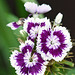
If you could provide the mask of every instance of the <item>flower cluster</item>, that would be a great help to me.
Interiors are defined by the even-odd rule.
[[[28,34],[27,38],[28,39],[23,42],[20,42],[21,45],[19,47],[19,51],[15,50],[12,53],[10,57],[10,60],[11,64],[15,69],[17,74],[20,75],[44,75],[45,72],[48,64],[49,64],[51,60],[53,60],[57,62],[61,61],[65,58],[67,54],[70,50],[72,48],[72,44],[70,34],[68,30],[64,27],[60,26],[61,20],[62,22],[63,15],[60,13],[58,13],[58,14],[52,24],[49,18],[48,20],[47,17],[43,18],[42,19],[38,18],[38,15],[42,13],[45,13],[51,10],[51,7],[49,5],[43,4],[38,6],[37,4],[29,2],[28,2],[24,4],[26,11],[30,12],[33,16],[33,17],[22,18],[17,22],[13,22],[8,24],[7,26],[11,27],[12,30],[14,30],[20,27],[21,26],[23,26],[23,30],[22,30],[19,32],[23,35],[24,33],[22,32],[26,32]]]

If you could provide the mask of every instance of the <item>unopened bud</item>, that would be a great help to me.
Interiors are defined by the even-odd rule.
[[[59,13],[58,13],[55,19],[55,23],[60,24],[62,20],[63,16],[63,14]]]

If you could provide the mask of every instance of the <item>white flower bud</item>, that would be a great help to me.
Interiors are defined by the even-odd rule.
[[[24,35],[25,31],[24,30],[20,30],[20,34]]]
[[[55,23],[57,23],[57,24],[61,23],[63,16],[63,14],[59,13],[58,13],[55,19]]]

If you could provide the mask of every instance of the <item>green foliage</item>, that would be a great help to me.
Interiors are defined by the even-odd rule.
[[[16,4],[15,10],[17,11],[16,14],[19,18],[25,18],[30,14],[26,11],[25,10],[24,3],[20,0],[15,0],[15,4]]]
[[[72,64],[75,64],[71,62],[66,60],[64,60],[60,62],[55,62],[55,60],[53,64],[52,62],[54,61],[50,61],[48,65],[47,64],[47,68],[45,74],[46,75],[68,75],[68,71],[69,72],[71,73],[70,75],[72,74],[73,71],[73,75],[74,73],[73,69],[70,68],[75,66],[72,66]],[[63,63],[65,62],[69,63],[67,65],[72,67],[68,67],[68,68],[63,65],[67,63]],[[61,64],[61,62],[62,62],[62,63]],[[52,64],[51,65],[51,63],[52,63]],[[71,71],[71,72],[70,72],[70,71]]]
[[[68,71],[66,75],[75,75],[75,68],[73,68],[69,71]]]
[[[19,44],[16,38],[11,29],[6,26],[9,22],[17,21],[19,19],[10,13],[9,12],[8,8],[5,2],[5,0],[0,0],[0,58],[1,56],[0,61],[0,66],[1,64],[0,69],[0,75],[15,75],[15,73],[13,72],[16,72],[12,70],[15,70],[11,68],[13,67],[11,67],[9,61],[10,51],[12,51],[8,49],[11,47],[18,47]]]

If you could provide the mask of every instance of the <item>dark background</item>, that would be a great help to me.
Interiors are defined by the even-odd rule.
[[[64,15],[62,23],[63,23],[63,26],[67,27],[67,28],[70,32],[72,40],[73,39],[75,39],[75,0],[36,0],[40,3],[38,4],[44,4],[42,3],[49,4],[52,8],[53,9],[49,12],[45,14],[43,14],[52,20],[50,21],[54,20],[55,16],[60,12]],[[18,15],[19,12],[17,12],[17,9],[21,8],[19,7],[16,8],[15,0],[7,0],[7,2],[12,13],[19,17],[23,17],[26,15],[23,16],[23,14],[21,11],[21,15]],[[71,50],[74,54],[75,57],[75,48],[74,46]],[[75,58],[73,58],[73,59],[75,63]],[[24,5],[20,6],[23,7],[23,6]],[[18,5],[17,1],[16,2]]]

